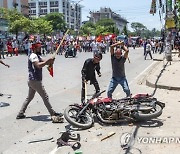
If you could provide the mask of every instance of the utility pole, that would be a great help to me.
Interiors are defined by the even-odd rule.
[[[78,12],[79,12],[78,5],[81,1],[82,1],[84,0],[79,0],[79,1],[75,3],[75,25],[76,35],[78,35],[79,30],[80,26]],[[80,7],[81,7],[81,6],[80,5]]]
[[[172,0],[166,0],[166,14],[165,21],[166,19],[165,23],[166,31],[167,33],[165,43],[165,56],[167,61],[172,61],[172,45],[173,47],[172,41],[173,43],[172,29],[175,28],[175,24],[173,11],[172,4]]]

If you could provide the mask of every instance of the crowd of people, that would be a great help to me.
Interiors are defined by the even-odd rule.
[[[54,111],[51,106],[48,95],[42,83],[42,68],[47,65],[53,65],[55,58],[49,58],[45,60],[40,56],[52,53],[59,49],[58,54],[63,54],[66,50],[70,48],[74,48],[80,52],[93,52],[93,58],[89,58],[85,61],[81,71],[82,75],[81,103],[85,103],[85,87],[87,82],[90,81],[90,84],[93,84],[95,88],[95,94],[99,93],[100,89],[99,84],[96,78],[95,70],[100,78],[101,77],[100,66],[100,62],[104,56],[102,54],[110,51],[111,56],[112,72],[112,77],[110,80],[109,87],[107,93],[108,98],[112,99],[112,94],[116,88],[119,83],[122,87],[123,90],[126,94],[126,98],[131,96],[130,88],[129,88],[125,73],[125,63],[128,56],[129,50],[127,42],[119,41],[114,39],[97,41],[96,39],[92,40],[86,40],[82,41],[78,40],[64,40],[63,42],[59,39],[54,41],[47,39],[38,41],[35,39],[33,40],[27,39],[22,41],[23,47],[23,52],[28,55],[28,71],[29,75],[28,84],[29,89],[28,91],[28,95],[23,104],[16,118],[21,119],[26,117],[24,113],[26,112],[27,107],[34,97],[36,92],[40,95],[51,117],[60,117],[62,121],[62,114]],[[163,42],[160,40],[142,40],[140,46],[144,46],[144,55],[146,60],[148,53],[150,57],[153,60],[152,54],[159,53],[161,54],[163,51]],[[20,44],[17,40],[9,39],[6,44],[7,48],[7,52],[6,56],[18,56],[18,51],[20,51]],[[4,48],[5,44],[0,38],[0,58],[5,59]],[[177,37],[174,44],[174,49],[180,50],[180,38]],[[0,60],[0,63],[8,67],[10,67],[9,65]],[[60,48],[58,48],[61,41],[61,44]],[[122,50],[124,50],[124,55],[122,51]]]
[[[1,58],[5,59],[5,53],[7,57],[8,56],[18,56],[19,53],[23,53],[27,55],[30,55],[32,52],[32,45],[36,42],[40,43],[41,45],[41,54],[44,55],[53,53],[57,48],[61,40],[62,39],[53,39],[55,40],[49,39],[40,39],[38,42],[36,38],[34,39],[28,39],[21,41],[19,41],[15,39],[8,39],[5,43],[1,38],[0,41],[0,60]],[[76,51],[83,52],[89,52],[93,51],[94,52],[98,50],[99,50],[103,53],[104,53],[109,50],[109,47],[110,41],[108,41],[102,40],[101,42],[97,42],[92,40],[85,40],[81,41],[76,39],[66,39],[62,44],[58,52],[59,55],[62,55],[65,51],[66,53],[67,49],[72,48],[72,47],[76,49]]]
[[[47,51],[47,47],[43,46],[43,42],[36,42],[31,43],[31,48],[26,53],[28,56],[28,86],[29,88],[27,97],[24,102],[16,118],[17,119],[22,119],[26,117],[25,112],[29,104],[34,98],[36,91],[40,95],[51,117],[63,117],[61,113],[58,113],[53,110],[51,105],[49,99],[48,95],[42,83],[42,68],[47,65],[53,65],[55,58],[49,58],[45,60],[40,56],[43,54],[43,47]],[[89,50],[87,51],[86,47],[81,49],[85,52],[93,52],[93,58],[88,58],[84,63],[82,70],[82,88],[81,99],[83,104],[85,101],[85,85],[89,80],[91,85],[93,84],[97,94],[100,90],[100,88],[96,76],[95,69],[99,77],[101,76],[100,69],[100,62],[103,57],[102,54],[107,46],[105,45],[104,41],[98,42],[95,40],[91,41],[87,41],[88,43]],[[112,94],[118,84],[120,84],[127,96],[130,96],[130,92],[127,81],[125,75],[125,71],[124,64],[127,58],[129,50],[128,49],[123,42],[117,42],[113,41],[115,42],[110,42],[110,49],[112,65],[113,73],[112,78],[109,85],[109,89],[107,93],[108,97],[112,99]],[[71,45],[76,46],[77,50],[83,52],[79,50],[82,48],[78,46],[79,41],[67,41],[67,40],[63,42],[61,49],[62,50],[67,47],[67,48]],[[10,66],[1,60],[0,59],[0,63],[8,67]],[[13,47],[12,49],[12,57],[15,53]],[[122,55],[122,50],[124,50],[126,54]],[[58,44],[57,46],[54,50],[58,49]],[[10,44],[8,40],[7,45]],[[58,40],[56,43],[59,44]],[[53,118],[52,121],[55,122]],[[25,43],[27,43],[27,39],[26,41]],[[58,52],[62,53],[61,51]],[[12,41],[15,42],[17,41]]]

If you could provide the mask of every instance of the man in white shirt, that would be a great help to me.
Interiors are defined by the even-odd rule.
[[[51,116],[53,123],[53,117],[57,116],[61,117],[62,115],[61,113],[57,113],[53,110],[51,105],[49,101],[49,98],[45,89],[42,83],[42,68],[47,65],[53,65],[55,59],[54,58],[50,58],[44,61],[40,55],[41,53],[41,45],[40,43],[36,43],[32,45],[33,54],[32,52],[29,56],[28,63],[28,67],[29,79],[28,83],[29,89],[28,95],[23,104],[16,118],[17,119],[22,119],[26,117],[25,114],[24,114],[29,104],[32,100],[34,97],[36,92],[40,95],[43,100],[44,103]]]
[[[95,55],[99,53],[99,44],[95,39],[90,45],[92,49],[93,55],[94,58],[94,54]]]

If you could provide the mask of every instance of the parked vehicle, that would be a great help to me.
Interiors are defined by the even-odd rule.
[[[85,129],[89,128],[93,125],[94,121],[94,116],[96,116],[100,123],[112,124],[121,122],[125,120],[144,121],[159,117],[162,113],[162,111],[165,105],[164,103],[160,102],[155,98],[150,95],[146,94],[138,94],[133,97],[124,98],[120,99],[117,99],[103,98],[99,96],[106,91],[102,91],[94,96],[85,103],[83,104],[76,104],[70,105],[65,109],[64,114],[65,119],[73,126],[79,128]]]

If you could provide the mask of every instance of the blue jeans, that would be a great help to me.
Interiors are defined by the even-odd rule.
[[[119,77],[112,77],[110,82],[108,90],[107,95],[109,98],[112,98],[112,94],[119,83],[122,87],[123,89],[123,90],[126,94],[127,97],[130,96],[130,91],[127,80],[126,81],[126,77],[121,77],[123,78]]]

